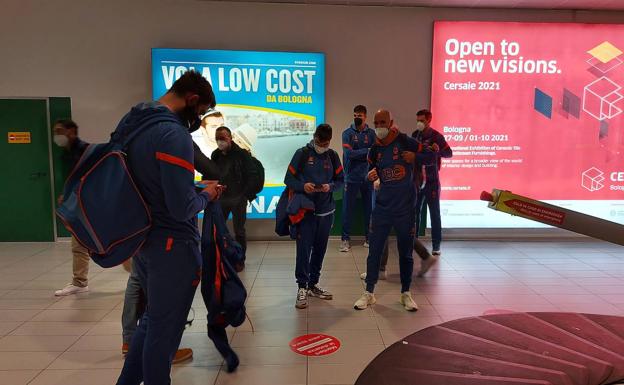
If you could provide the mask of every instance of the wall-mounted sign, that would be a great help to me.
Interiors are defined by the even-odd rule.
[[[11,144],[30,144],[31,142],[31,133],[29,132],[8,132],[8,143]]]

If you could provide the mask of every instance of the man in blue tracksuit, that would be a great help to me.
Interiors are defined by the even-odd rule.
[[[178,123],[164,121],[148,127],[128,147],[128,167],[152,214],[152,228],[141,250],[134,258],[134,263],[141,287],[147,298],[147,307],[130,344],[130,348],[117,384],[139,385],[142,381],[146,385],[170,385],[171,361],[180,342],[187,317],[201,275],[201,259],[196,215],[213,200],[218,198],[221,188],[214,183],[209,183],[207,188],[198,193],[194,185],[193,146],[188,127],[215,104],[215,98],[209,82],[194,70],[184,74],[158,102],[140,104],[132,109],[121,121],[137,127],[143,122],[159,117],[177,119]]]
[[[368,164],[366,159],[369,149],[375,141],[375,132],[366,125],[367,110],[365,106],[359,105],[354,107],[354,122],[342,134],[343,157],[345,177],[342,212],[342,240],[340,252],[348,252],[351,248],[350,240],[351,230],[351,225],[357,196],[359,191],[362,199],[365,230],[365,241],[364,246],[368,248],[368,231],[372,206],[372,183],[365,178],[368,172]]]
[[[378,279],[383,248],[391,229],[394,227],[397,237],[401,283],[401,293],[400,302],[407,311],[416,311],[418,307],[411,295],[410,291],[413,269],[412,251],[415,229],[413,218],[415,214],[416,193],[413,182],[414,161],[429,158],[429,154],[423,153],[415,140],[393,128],[393,121],[388,110],[380,110],[375,115],[374,121],[377,140],[375,144],[369,151],[368,159],[370,171],[368,177],[370,181],[380,180],[381,185],[376,197],[375,205],[371,218],[369,255],[367,259],[366,290],[353,307],[358,310],[363,310],[376,302],[373,292]]]
[[[332,127],[327,124],[321,124],[316,129],[313,140],[305,147],[296,151],[289,165],[285,178],[285,185],[294,193],[305,193],[314,204],[314,210],[306,213],[303,218],[296,226],[296,242],[297,248],[296,269],[295,274],[298,288],[295,307],[302,309],[308,306],[308,295],[328,300],[333,298],[331,293],[323,289],[318,285],[323,261],[327,247],[330,231],[333,224],[335,205],[333,198],[333,192],[342,188],[344,178],[343,169],[338,154],[333,150],[329,148],[332,136]]]
[[[440,249],[442,237],[440,206],[440,197],[441,187],[439,173],[441,166],[441,158],[452,158],[452,150],[441,133],[433,129],[430,125],[432,118],[432,113],[428,110],[424,109],[417,112],[417,127],[412,136],[423,148],[428,149],[436,155],[433,158],[424,162],[416,162],[416,182],[418,189],[416,225],[418,227],[420,220],[420,214],[426,204],[429,209],[431,224],[432,250],[432,257],[422,261],[419,275],[421,276],[429,270],[429,268],[435,264],[441,253]]]

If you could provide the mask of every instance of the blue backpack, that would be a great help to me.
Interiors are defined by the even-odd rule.
[[[202,229],[201,247],[202,257],[202,294],[208,310],[208,325],[214,325],[239,327],[244,321],[246,316],[245,302],[247,298],[247,292],[234,267],[243,260],[243,253],[241,245],[233,239],[227,228],[220,204],[216,202],[209,204],[204,213],[204,221]]]
[[[133,256],[139,251],[151,226],[152,221],[150,211],[132,177],[126,163],[126,151],[131,141],[148,128],[165,121],[178,122],[172,117],[155,116],[144,120],[139,126],[128,124],[123,118],[108,143],[89,145],[66,181],[63,193],[63,202],[56,212],[66,227],[81,245],[87,248],[94,262],[105,268],[116,266]]]

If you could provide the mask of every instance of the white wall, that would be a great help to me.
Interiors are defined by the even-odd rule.
[[[341,129],[350,119],[353,105],[363,103],[372,109],[384,106],[393,111],[400,126],[407,129],[414,125],[416,109],[429,106],[432,29],[432,20],[495,20],[585,22],[615,22],[624,20],[624,13],[575,13],[571,11],[500,10],[326,6],[188,1],[137,0],[127,1],[75,0],[37,1],[31,0],[3,0],[0,9],[0,96],[71,96],[73,103],[74,118],[82,128],[82,136],[89,141],[104,141],[119,119],[133,104],[150,98],[150,49],[154,47],[325,52],[327,56],[327,122]]]
[[[99,0],[2,0],[0,7],[0,96],[68,96],[72,98],[74,118],[82,128],[81,135],[86,141],[105,141],[124,112],[137,102],[149,99],[151,94],[150,51],[152,47],[319,52],[326,53],[326,121],[341,130],[350,120],[353,106],[362,102],[372,110],[384,106],[392,111],[400,127],[408,131],[415,124],[415,110],[429,106],[432,30],[433,20],[471,20],[589,22],[615,23],[624,21],[624,13],[522,10],[495,10],[444,8],[402,8],[212,2],[191,0],[164,1],[160,0],[103,1]],[[339,148],[338,140],[334,140],[333,147]]]

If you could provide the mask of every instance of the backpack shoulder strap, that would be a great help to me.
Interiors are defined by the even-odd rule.
[[[329,152],[330,159],[332,164],[332,168],[335,170],[336,165],[341,163],[340,162],[339,157],[336,151],[332,149],[330,149]]]
[[[306,146],[305,146],[301,148],[302,152],[302,155],[299,161],[299,163],[297,169],[298,174],[301,174],[305,165],[306,160],[309,155],[309,148]]]

